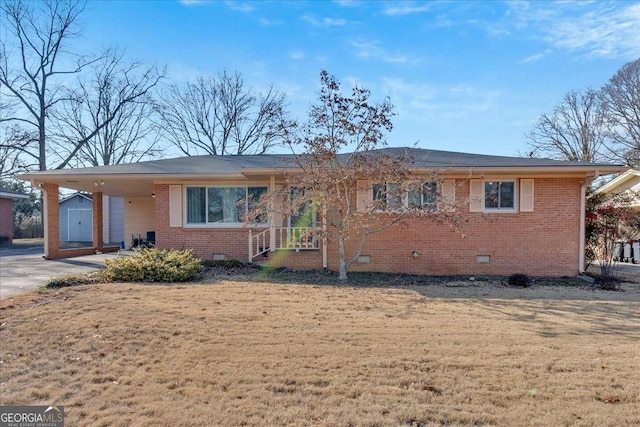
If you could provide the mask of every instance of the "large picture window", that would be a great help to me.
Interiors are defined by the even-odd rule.
[[[187,224],[238,224],[243,222],[244,217],[255,204],[263,194],[267,192],[267,187],[187,187]]]
[[[484,196],[485,209],[490,210],[515,210],[515,181],[486,181],[484,184]]]

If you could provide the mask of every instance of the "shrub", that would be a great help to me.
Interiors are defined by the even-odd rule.
[[[105,276],[113,281],[136,282],[184,282],[194,279],[201,269],[201,260],[195,257],[192,250],[141,249],[128,256],[121,255],[114,259],[105,261]]]
[[[57,277],[49,279],[41,285],[42,288],[51,289],[74,286],[81,285],[101,283],[107,282],[106,281],[102,271],[83,274]]]
[[[523,274],[512,274],[508,279],[508,285],[514,287],[529,287],[530,285],[530,279],[527,275]]]

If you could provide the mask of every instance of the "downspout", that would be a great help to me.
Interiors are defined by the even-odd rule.
[[[585,180],[580,187],[580,215],[579,238],[579,250],[578,271],[580,274],[584,273],[585,268],[585,235],[586,231],[585,222],[586,196],[586,188],[587,184]]]

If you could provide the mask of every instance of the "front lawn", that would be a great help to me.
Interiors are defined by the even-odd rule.
[[[512,289],[486,282],[455,281],[439,285],[388,287],[359,287],[225,281],[216,284],[156,285],[107,284],[44,290],[3,300],[0,305],[0,404],[64,405],[67,426],[343,425],[369,426],[490,425],[555,425],[615,426],[640,425],[640,284],[623,285],[625,292],[608,292],[572,287],[540,286],[528,289]]]

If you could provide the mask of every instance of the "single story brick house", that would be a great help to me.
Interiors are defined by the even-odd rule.
[[[11,244],[14,233],[14,227],[13,204],[15,200],[24,199],[28,199],[29,195],[2,187],[0,187],[0,244],[5,243]]]
[[[617,165],[484,155],[412,148],[395,147],[378,150],[387,155],[410,156],[412,173],[416,179],[438,170],[443,179],[435,184],[449,201],[453,201],[464,226],[465,238],[450,228],[422,217],[412,218],[368,238],[358,262],[351,266],[350,270],[377,271],[419,274],[505,274],[522,273],[537,276],[565,276],[578,274],[584,270],[584,208],[586,188],[593,179],[604,174],[621,172],[626,169]],[[156,246],[162,248],[191,248],[202,258],[252,260],[264,252],[269,255],[269,262],[298,269],[339,269],[336,242],[322,239],[290,239],[299,230],[294,220],[283,215],[270,215],[267,223],[248,226],[239,218],[250,203],[239,203],[283,185],[283,171],[296,169],[292,155],[265,154],[234,156],[196,156],[128,164],[30,173],[19,177],[43,188],[45,195],[45,257],[52,259],[79,255],[84,250],[61,250],[58,245],[59,239],[57,204],[59,186],[93,193],[94,213],[94,250],[103,250],[101,207],[103,194],[124,197],[125,221],[125,236],[155,232]],[[356,198],[361,203],[374,198],[373,185],[358,187]],[[362,177],[374,183],[376,177]]]

